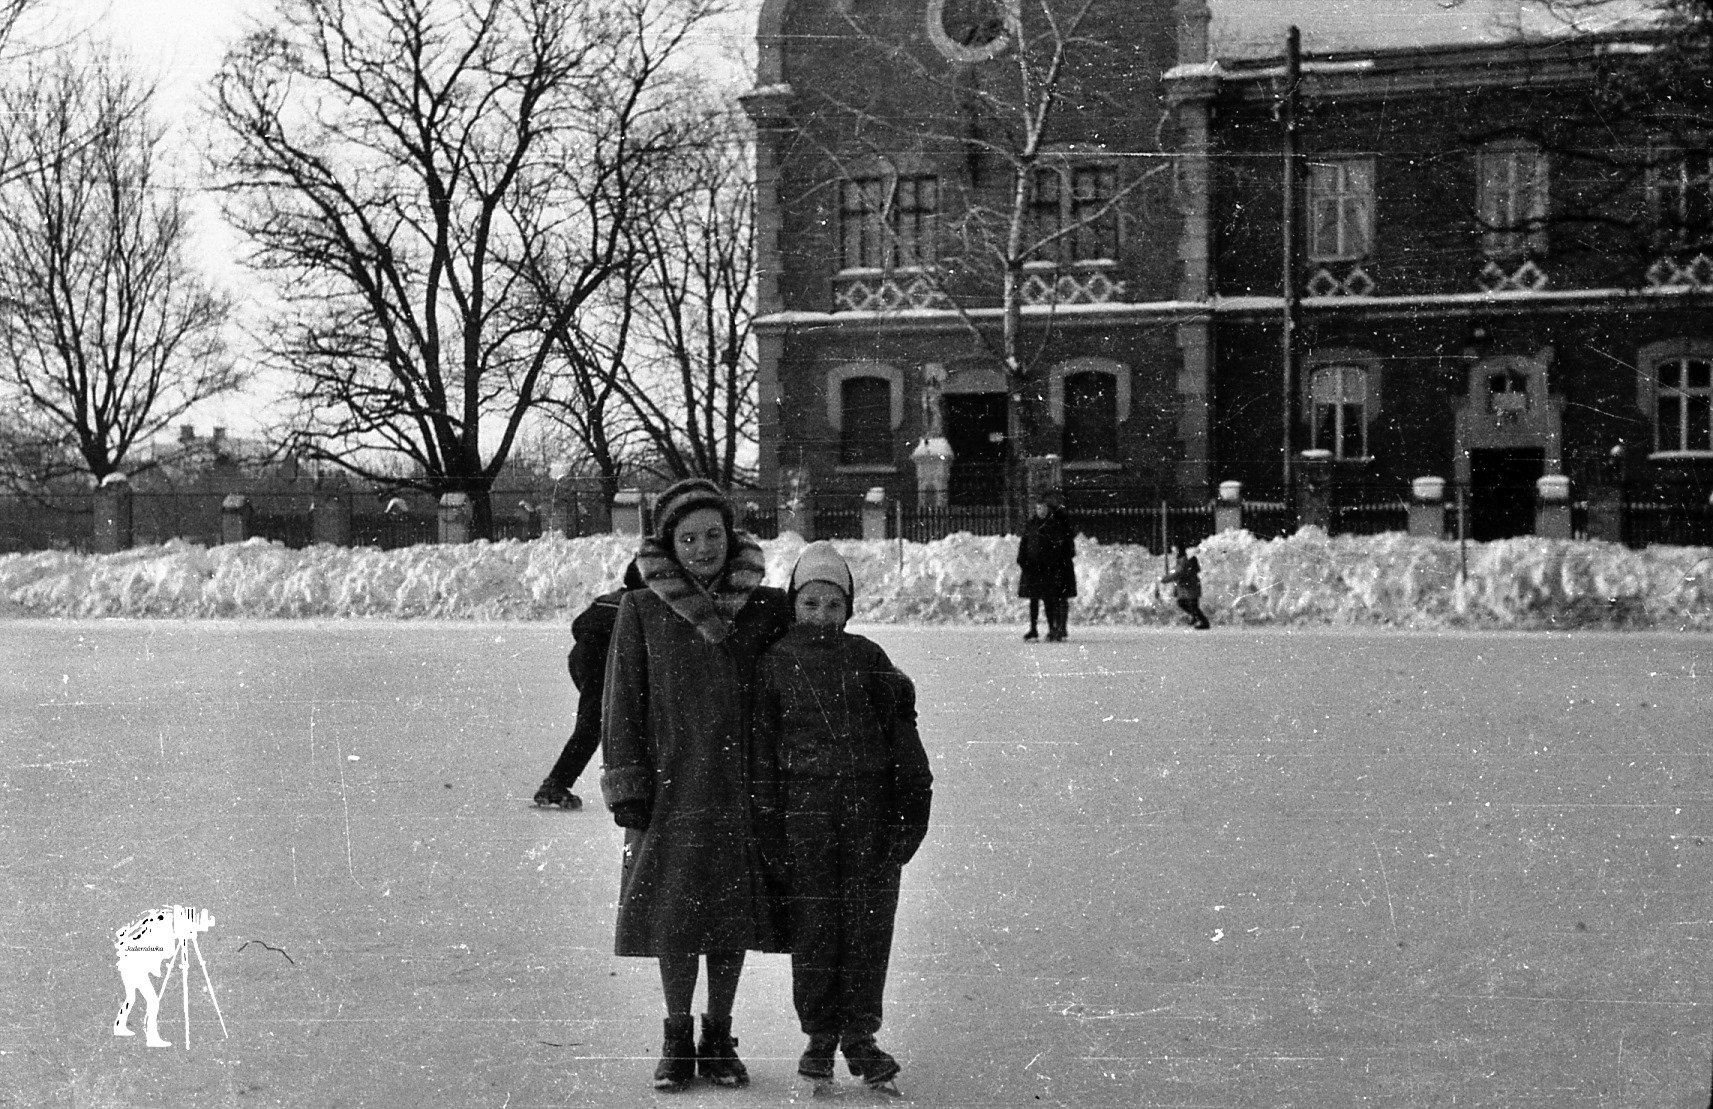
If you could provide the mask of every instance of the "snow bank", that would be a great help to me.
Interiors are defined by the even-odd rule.
[[[260,540],[209,549],[178,541],[104,557],[50,552],[0,556],[0,613],[13,616],[294,618],[426,618],[496,620],[565,620],[620,579],[633,543],[603,536],[384,550],[319,546],[297,551]],[[1205,609],[1216,623],[1538,628],[1607,627],[1713,629],[1713,550],[1656,546],[1636,552],[1615,544],[1522,538],[1468,546],[1468,579],[1460,581],[1458,544],[1401,535],[1331,537],[1307,528],[1291,538],[1263,541],[1246,532],[1227,532],[1201,545]],[[857,620],[880,623],[1017,623],[1026,611],[1016,597],[1015,539],[956,535],[931,544],[843,541],[836,544],[854,568]],[[1140,547],[1106,545],[1078,540],[1079,595],[1072,607],[1072,622],[1084,624],[1169,624],[1180,618],[1168,590],[1156,587],[1163,561]],[[783,584],[804,540],[792,534],[766,543],[769,584]]]

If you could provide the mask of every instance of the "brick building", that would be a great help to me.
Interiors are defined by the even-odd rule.
[[[1596,72],[1647,50],[1634,28],[1599,35],[1520,35],[1515,0],[1474,0],[1456,9],[1404,0],[1381,26],[1315,20],[1315,5],[1227,0],[1110,0],[1065,52],[1061,100],[1037,149],[1015,110],[1018,42],[1041,43],[1037,0],[767,0],[760,17],[758,83],[745,102],[759,129],[763,479],[852,496],[874,486],[914,501],[949,447],[951,503],[996,502],[1008,435],[1028,454],[1057,454],[1072,499],[1206,501],[1220,481],[1241,480],[1253,496],[1288,498],[1309,450],[1340,487],[1403,494],[1412,478],[1434,474],[1466,489],[1477,538],[1530,531],[1539,477],[1566,474],[1581,488],[1621,478],[1663,497],[1705,501],[1709,490],[1713,263],[1703,251],[1713,204],[1706,142],[1639,129],[1616,135],[1590,98]],[[1017,184],[1018,227],[1046,245],[1010,266],[1020,302],[1013,324],[1027,377],[1006,377],[1003,263],[994,263],[992,214],[1008,212]],[[1287,244],[1285,164],[1294,164],[1292,244]],[[1300,59],[1289,58],[1285,27],[1302,23]],[[1008,389],[1030,430],[1008,422]],[[1290,121],[1298,157],[1284,157]]]

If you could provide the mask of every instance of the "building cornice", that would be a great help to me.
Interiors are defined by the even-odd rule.
[[[1713,290],[1674,287],[1642,290],[1601,289],[1528,292],[1434,294],[1388,297],[1308,297],[1299,302],[1305,311],[1326,316],[1352,315],[1373,318],[1561,313],[1584,311],[1633,311],[1639,308],[1713,307]],[[1022,318],[1029,324],[1049,323],[1067,328],[1096,327],[1133,322],[1276,316],[1283,311],[1283,299],[1275,296],[1216,297],[1206,301],[1172,300],[1115,304],[1025,307]],[[972,326],[1001,323],[1004,315],[1000,308],[982,308],[963,312],[923,309],[876,312],[820,312],[786,311],[758,317],[752,325],[761,333],[826,329],[876,329],[913,333],[967,330]]]

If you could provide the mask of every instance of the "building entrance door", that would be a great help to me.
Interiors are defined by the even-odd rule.
[[[943,398],[945,435],[953,453],[949,482],[948,500],[952,505],[998,505],[1004,502],[1005,434],[1007,425],[1005,395],[1001,393],[948,393]]]
[[[1534,533],[1536,481],[1545,471],[1545,450],[1541,448],[1490,448],[1469,450],[1470,476],[1469,502],[1470,510],[1469,537],[1480,542]]]

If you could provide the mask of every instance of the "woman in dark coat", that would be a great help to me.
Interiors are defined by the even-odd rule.
[[[1030,600],[1030,627],[1023,639],[1031,641],[1038,639],[1038,608],[1045,606],[1049,641],[1062,641],[1067,637],[1069,598],[1076,596],[1074,530],[1058,490],[1047,490],[1034,505],[1032,518],[1026,523],[1017,554],[1017,562],[1021,569],[1018,591],[1020,597]]]
[[[622,596],[608,656],[603,711],[603,798],[626,833],[626,857],[617,917],[616,954],[658,957],[667,1012],[664,1049],[653,1080],[658,1089],[687,1086],[697,1072],[719,1085],[743,1085],[749,1080],[731,1035],[731,1012],[746,950],[786,951],[782,909],[765,884],[755,842],[750,757],[750,720],[757,658],[790,624],[790,608],[784,592],[761,586],[765,563],[756,540],[734,530],[732,507],[717,487],[697,478],[671,486],[658,500],[656,533],[642,542],[636,561],[646,587]],[[701,1045],[695,1044],[691,1008],[702,955],[709,969]]]

